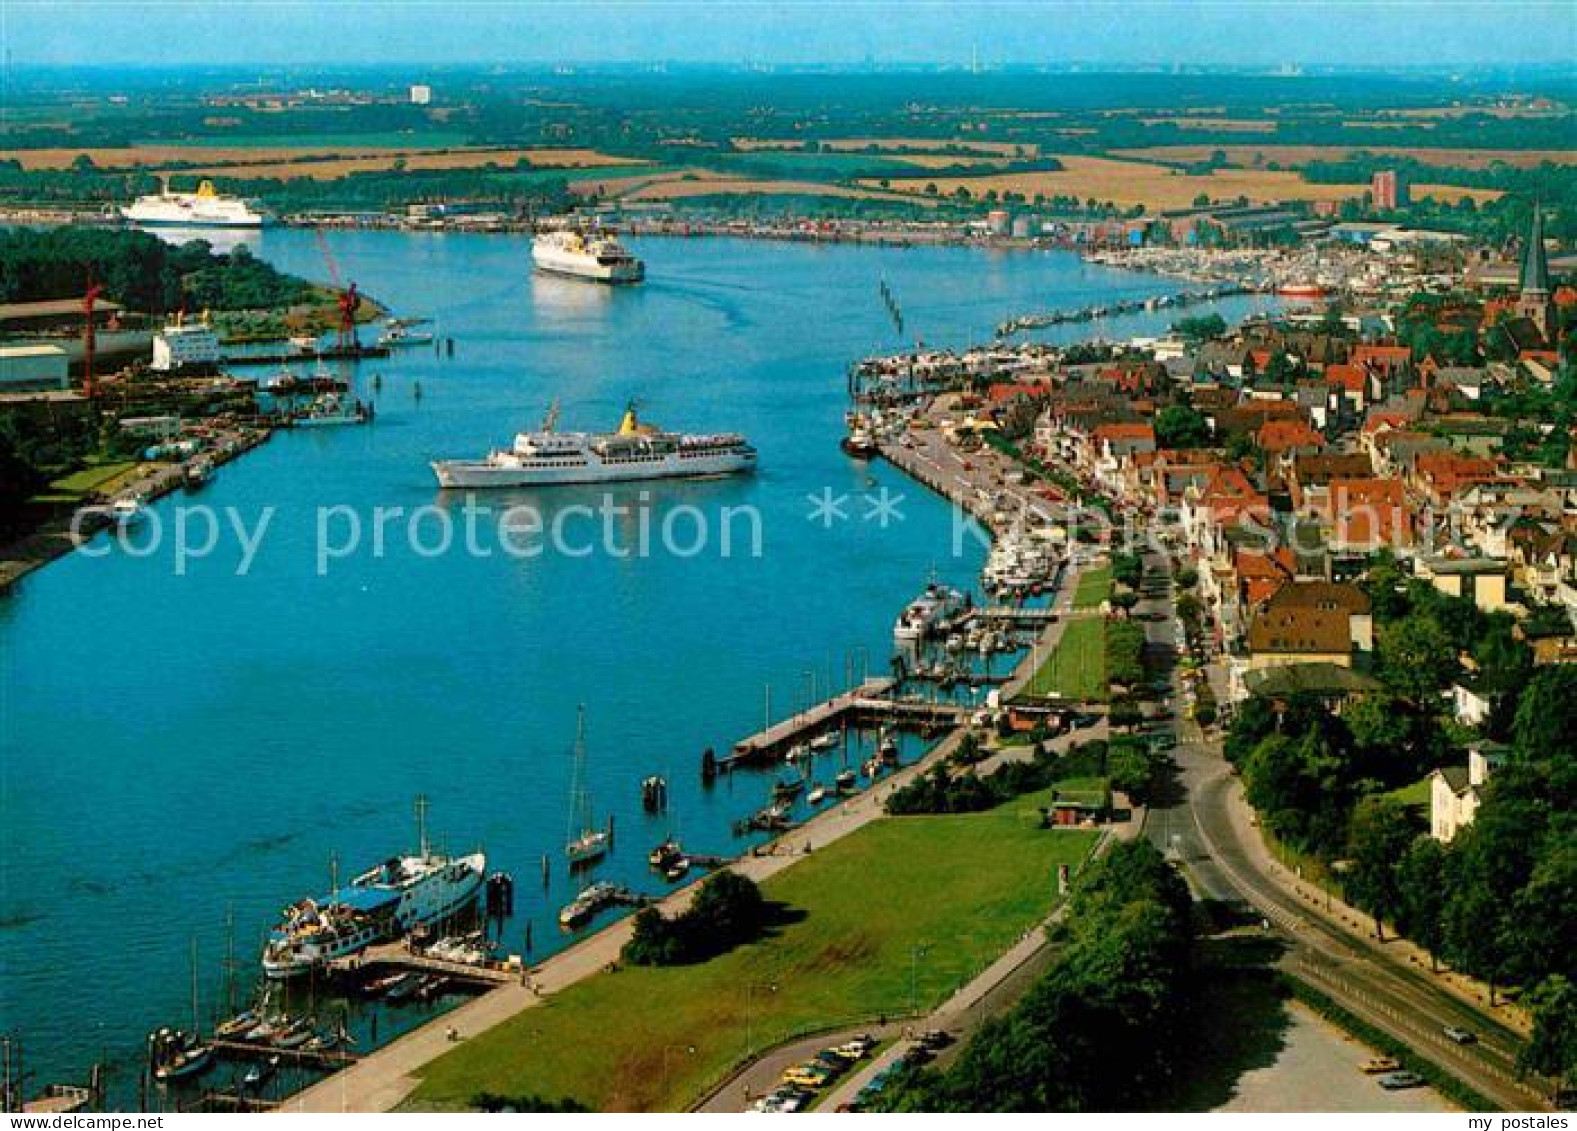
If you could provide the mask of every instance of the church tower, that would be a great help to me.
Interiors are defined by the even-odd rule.
[[[1557,323],[1550,285],[1549,271],[1543,235],[1542,217],[1539,207],[1534,205],[1531,230],[1523,253],[1519,279],[1518,315],[1530,319],[1538,328],[1545,341],[1553,346]]]

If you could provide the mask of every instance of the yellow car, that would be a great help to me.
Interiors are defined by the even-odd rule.
[[[781,1079],[785,1083],[798,1087],[816,1090],[824,1086],[832,1075],[826,1068],[813,1062],[808,1062],[790,1068],[783,1073]]]
[[[1367,1075],[1378,1075],[1393,1072],[1400,1069],[1400,1063],[1395,1057],[1381,1056],[1369,1059],[1361,1065],[1362,1072]]]

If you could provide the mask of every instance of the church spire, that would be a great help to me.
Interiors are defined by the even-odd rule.
[[[1523,254],[1518,288],[1524,294],[1547,295],[1550,291],[1548,263],[1544,243],[1541,211],[1539,205],[1535,203],[1529,237]]]

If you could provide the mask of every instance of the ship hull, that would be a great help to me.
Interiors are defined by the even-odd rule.
[[[559,277],[611,285],[640,283],[644,278],[644,269],[639,263],[613,266],[606,266],[594,263],[583,264],[575,262],[548,259],[544,257],[534,257],[533,264],[538,272]]]
[[[481,461],[434,461],[432,467],[440,486],[447,489],[485,489],[625,482],[685,478],[712,478],[748,472],[755,468],[754,456],[731,454],[690,458],[670,457],[660,461],[619,465],[588,462],[584,465],[567,467],[527,467]]]
[[[485,858],[479,855],[467,859],[468,866],[463,876],[455,880],[436,879],[414,885],[402,894],[394,914],[386,921],[286,950],[265,952],[262,963],[265,976],[272,980],[282,980],[305,975],[329,962],[358,953],[375,944],[455,915],[476,901],[482,889],[486,867]]]

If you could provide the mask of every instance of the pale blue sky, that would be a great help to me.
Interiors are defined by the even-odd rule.
[[[639,0],[617,3],[514,0],[307,0],[285,3],[274,0],[0,0],[0,31],[11,65],[302,65],[392,63],[431,64],[673,61],[677,62],[858,65],[869,59],[883,65],[965,63],[975,47],[983,64],[1089,63],[1112,65],[1195,65],[1481,66],[1568,63],[1577,58],[1577,4],[1570,0],[1412,0],[1405,2],[1250,0],[1235,3],[1122,0],[1118,2],[920,3],[813,0],[702,3]]]

